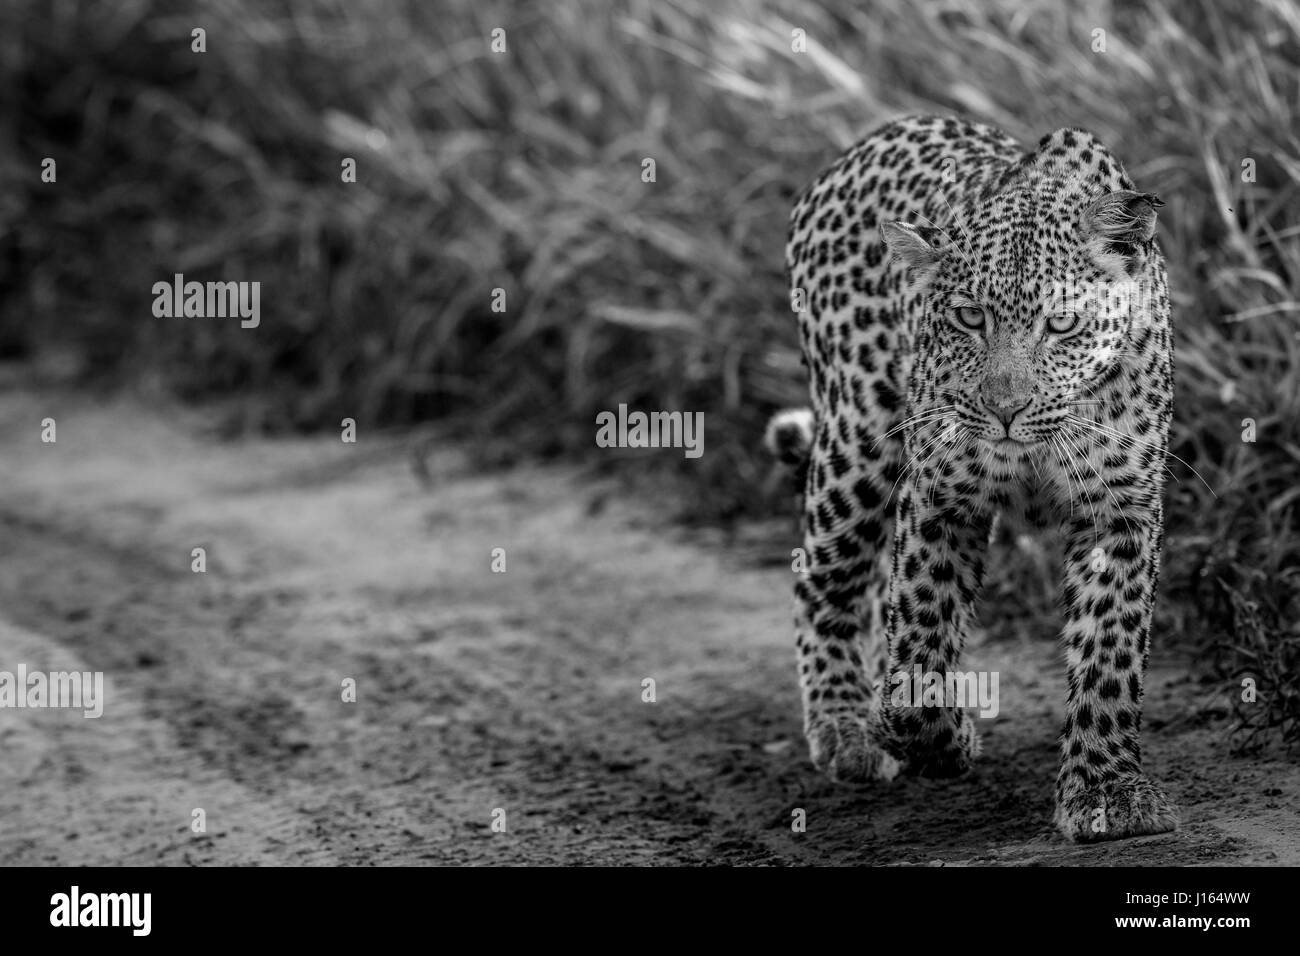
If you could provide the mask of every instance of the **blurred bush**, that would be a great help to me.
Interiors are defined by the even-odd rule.
[[[1279,656],[1256,652],[1300,641],[1296,572],[1300,450],[1300,303],[1300,10],[1289,0],[1061,4],[1050,0],[880,0],[823,6],[764,0],[580,0],[541,2],[330,0],[120,0],[111,4],[8,0],[0,15],[0,358],[55,355],[90,379],[157,381],[187,399],[238,395],[255,428],[333,428],[345,414],[372,426],[438,419],[489,447],[527,454],[592,454],[595,413],[618,405],[706,411],[705,457],[636,457],[637,469],[671,469],[690,486],[691,513],[716,519],[789,507],[775,495],[756,441],[770,409],[803,401],[803,378],[781,271],[786,214],[800,187],[867,128],[901,112],[950,111],[999,124],[1028,143],[1059,125],[1089,127],[1113,147],[1140,185],[1166,199],[1160,227],[1176,293],[1178,387],[1172,487],[1161,627],[1185,642],[1216,645],[1225,674],[1254,669],[1262,701],[1242,719],[1294,729],[1298,675]],[[245,331],[234,321],[153,318],[151,286],[179,271],[189,279],[261,280],[263,325]],[[57,185],[38,178],[44,156],[58,160]],[[341,182],[341,158],[356,158],[358,182]],[[206,29],[207,53],[191,52],[192,28]],[[505,29],[506,53],[490,51],[493,29]],[[806,31],[807,53],[792,52],[793,30]],[[656,182],[641,181],[644,158],[656,160]],[[1258,441],[1242,441],[1244,418],[1256,421]],[[494,289],[504,289],[507,311],[492,311]]]

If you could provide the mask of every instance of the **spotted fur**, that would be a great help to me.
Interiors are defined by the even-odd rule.
[[[980,750],[975,718],[957,706],[904,706],[893,700],[891,675],[956,671],[980,587],[991,523],[996,515],[1028,527],[1059,526],[1064,532],[1063,635],[1069,687],[1054,819],[1065,836],[1084,841],[1167,831],[1177,826],[1176,810],[1141,770],[1141,700],[1163,532],[1163,479],[1172,401],[1172,344],[1165,264],[1155,237],[1156,196],[1140,192],[1096,136],[1078,129],[1058,129],[1028,151],[998,129],[950,118],[912,117],[890,123],[860,141],[815,180],[793,208],[786,260],[810,380],[811,412],[774,421],[768,439],[802,474],[806,570],[796,583],[796,635],[806,734],[813,762],[835,780],[859,782],[907,773],[946,777],[964,772]]]

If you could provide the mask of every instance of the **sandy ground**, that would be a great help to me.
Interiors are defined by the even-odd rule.
[[[967,663],[1001,673],[1001,715],[982,723],[986,751],[976,772],[953,782],[902,781],[875,789],[842,789],[823,780],[808,763],[800,732],[789,617],[788,541],[755,548],[666,525],[657,509],[570,469],[529,467],[487,476],[472,472],[456,449],[433,449],[427,483],[416,480],[406,439],[362,435],[355,446],[333,439],[218,442],[197,415],[11,389],[0,396],[0,669],[105,671],[109,694],[101,720],[65,710],[0,709],[0,863],[11,864],[1300,864],[1300,769],[1283,762],[1229,757],[1221,724],[1194,709],[1205,692],[1156,647],[1148,709],[1147,766],[1182,806],[1185,823],[1179,834],[1086,847],[1068,845],[1049,826],[1063,683],[1053,636],[981,635]],[[56,418],[58,443],[40,443],[39,422]],[[192,547],[208,551],[207,573],[190,572]],[[506,549],[506,573],[491,573],[492,549]],[[205,810],[207,833],[190,832],[193,809]],[[356,679],[357,702],[341,701],[343,679]],[[806,810],[807,832],[791,832],[793,809]],[[655,679],[657,702],[642,702],[643,679]],[[495,808],[505,810],[506,833],[491,831]]]

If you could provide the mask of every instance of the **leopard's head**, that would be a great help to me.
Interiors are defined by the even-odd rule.
[[[951,224],[943,229],[897,221],[881,223],[881,233],[892,255],[906,266],[906,280],[927,303],[916,332],[914,410],[930,409],[968,434],[1013,455],[1052,439],[1069,416],[1078,414],[1130,353],[1134,333],[1149,310],[1156,210],[1162,203],[1153,195],[1126,189],[1099,189],[1095,180],[1039,172],[957,208]]]

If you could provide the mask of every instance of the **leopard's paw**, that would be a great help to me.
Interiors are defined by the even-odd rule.
[[[921,711],[902,711],[893,708],[885,713],[887,749],[898,759],[906,774],[930,778],[947,778],[959,776],[969,771],[983,748],[974,721],[960,711],[949,712],[951,719],[927,720]]]
[[[1175,831],[1179,824],[1178,812],[1162,789],[1140,774],[1089,787],[1069,780],[1060,787],[1054,822],[1062,833],[1075,842],[1095,842]]]
[[[879,745],[872,718],[859,711],[846,709],[827,711],[810,715],[805,728],[811,759],[815,766],[833,780],[842,783],[863,783],[875,780],[889,781],[897,775],[899,767],[898,761]]]

